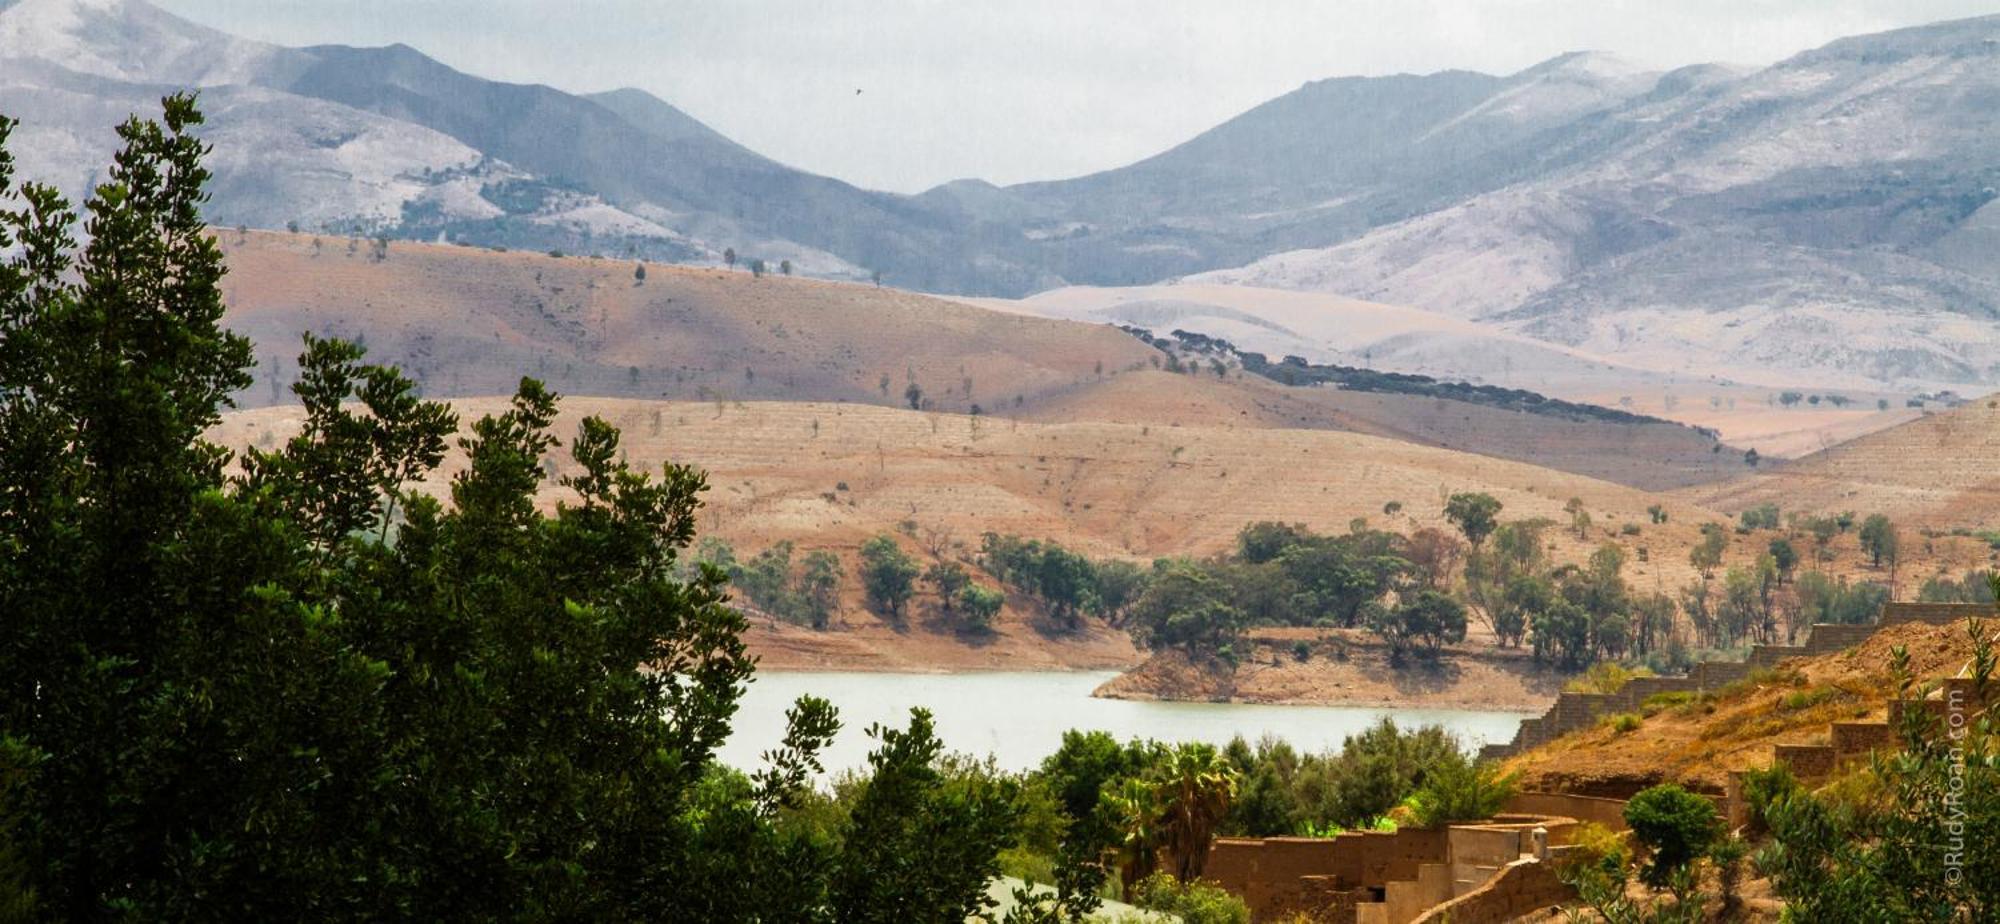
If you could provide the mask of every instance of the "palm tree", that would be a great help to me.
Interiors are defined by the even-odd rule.
[[[1117,852],[1117,862],[1123,898],[1129,902],[1135,884],[1153,873],[1157,869],[1159,852],[1162,846],[1161,809],[1158,790],[1153,782],[1129,777],[1121,780],[1118,789],[1104,793],[1103,798],[1118,819],[1125,832]]]
[[[1163,768],[1163,775],[1154,785],[1162,812],[1161,825],[1165,850],[1173,857],[1177,877],[1183,882],[1191,882],[1200,877],[1215,830],[1226,814],[1236,792],[1237,772],[1212,746],[1204,744],[1182,744],[1170,754]]]

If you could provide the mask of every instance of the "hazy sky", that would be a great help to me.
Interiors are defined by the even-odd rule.
[[[246,36],[287,44],[409,44],[459,69],[488,77],[589,92],[629,85],[651,91],[747,146],[781,161],[873,188],[912,192],[961,176],[1006,183],[1077,175],[1121,165],[1163,150],[1253,105],[1320,77],[1466,69],[1506,74],[1568,50],[1597,49],[1660,68],[1711,60],[1762,65],[1837,37],[2000,11],[2000,0],[989,0],[342,0],[154,0],[184,16]]]

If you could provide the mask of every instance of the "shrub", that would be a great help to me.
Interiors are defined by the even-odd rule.
[[[1626,804],[1624,817],[1636,840],[1648,849],[1652,859],[1641,877],[1646,883],[1657,888],[1667,885],[1676,874],[1709,849],[1719,832],[1720,824],[1714,804],[1708,799],[1674,784],[1664,784],[1641,791]]]
[[[1170,874],[1161,871],[1138,882],[1133,889],[1133,901],[1139,907],[1175,916],[1184,924],[1248,924],[1250,917],[1247,905],[1238,897],[1206,881],[1198,880],[1184,884]]]
[[[1840,691],[1836,688],[1829,686],[1824,686],[1807,689],[1795,690],[1784,695],[1780,700],[1782,708],[1788,711],[1799,711],[1824,703],[1836,697]]]
[[[1614,715],[1607,716],[1600,722],[1619,734],[1629,733],[1640,728],[1643,722],[1643,716],[1637,713],[1621,713]]]
[[[958,607],[967,631],[980,632],[989,631],[1005,600],[1005,595],[999,590],[982,587],[976,584],[968,584],[958,593]]]
[[[1294,643],[1292,647],[1292,654],[1296,661],[1303,662],[1309,661],[1312,653],[1312,649],[1310,643],[1303,640],[1299,640]]]
[[[1566,853],[1561,862],[1562,867],[1571,868],[1580,866],[1599,867],[1608,865],[1623,868],[1629,851],[1624,833],[1613,831],[1601,824],[1594,822],[1581,822],[1570,835],[1570,843],[1573,849]]]
[[[1411,822],[1416,828],[1434,829],[1450,823],[1486,819],[1498,813],[1515,792],[1517,775],[1500,775],[1493,765],[1457,762],[1440,765],[1427,774],[1425,782],[1407,801]]]
[[[1701,698],[1695,693],[1690,691],[1668,691],[1650,695],[1642,702],[1641,713],[1647,717],[1669,709],[1685,711]]]
[[[1800,791],[1800,785],[1788,766],[1780,763],[1767,768],[1749,770],[1742,777],[1742,791],[1748,817],[1746,831],[1752,837],[1769,831],[1768,814],[1772,806]]]
[[[1644,666],[1629,668],[1615,662],[1599,662],[1591,667],[1585,674],[1570,681],[1565,687],[1565,691],[1611,695],[1619,692],[1633,679],[1653,676],[1653,672]]]

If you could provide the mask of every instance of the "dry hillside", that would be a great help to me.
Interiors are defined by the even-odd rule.
[[[1603,540],[1679,550],[1692,542],[1706,511],[1669,500],[1670,523],[1652,526],[1646,511],[1659,497],[1616,484],[1514,462],[1349,432],[1101,422],[1042,423],[841,404],[772,402],[675,402],[571,396],[555,431],[567,437],[584,414],[600,415],[624,430],[629,459],[645,466],[672,459],[707,469],[711,485],[700,531],[732,541],[742,557],[781,539],[838,552],[853,573],[854,552],[869,535],[892,532],[918,557],[970,557],[984,530],[1055,539],[1093,555],[1137,558],[1225,551],[1242,525],[1261,519],[1301,522],[1323,531],[1344,530],[1355,517],[1398,531],[1443,524],[1442,497],[1454,491],[1488,491],[1505,502],[1507,519],[1535,516],[1561,520],[1566,499],[1581,498],[1599,523],[1586,538],[1552,530],[1552,555],[1578,561]],[[883,646],[870,657],[961,666],[1063,662],[1082,667],[1136,662],[1138,656],[1120,636],[1052,655],[1042,642],[1021,634],[976,647],[940,639],[938,650],[901,655],[889,650],[921,640],[861,637]],[[274,446],[297,430],[300,409],[282,406],[233,412],[212,436],[224,445]],[[1630,564],[1627,576],[1644,589],[1677,587],[1694,577],[1682,552]],[[846,617],[855,631],[880,625],[862,607],[851,579]],[[502,398],[454,401],[465,420],[502,408]],[[1009,612],[1010,626],[1026,627],[1034,614]],[[1626,522],[1646,524],[1638,536],[1617,533]],[[438,489],[458,461],[453,458],[430,487]],[[1383,513],[1391,500],[1404,505],[1393,517]]]
[[[1736,471],[1732,455],[1695,431],[1670,426],[1571,421],[1435,399],[1280,386],[1256,377],[1172,376],[1153,370],[1160,353],[1109,326],[990,310],[890,289],[733,271],[652,265],[640,281],[636,262],[394,242],[380,258],[369,241],[264,232],[223,232],[231,273],[224,279],[231,326],[258,342],[259,380],[241,399],[246,406],[286,402],[299,338],[306,331],[361,339],[375,358],[410,370],[431,395],[453,397],[507,393],[520,375],[535,375],[564,393],[631,398],[829,401],[905,406],[913,382],[927,408],[1039,419],[1348,430],[1515,459],[1648,488],[1674,487],[1724,478]]]
[[[1438,448],[1462,450],[1593,477],[1648,490],[1660,490],[1727,479],[1744,469],[1739,453],[1694,430],[1665,423],[1634,424],[1560,418],[1456,401],[1411,395],[1349,391],[1327,387],[1289,387],[1252,374],[1220,379],[1210,374],[1181,375],[1146,371],[1122,375],[1063,393],[1023,414],[1041,421],[1091,420],[1182,425],[1344,430]]]
[[[2000,471],[1994,464],[2000,457],[2000,402],[1982,399],[1954,410],[1932,413],[1805,457],[1722,483],[1680,491],[1682,498],[1732,513],[1762,503],[1778,503],[1788,508],[1882,512],[1905,524],[1939,530],[1988,528],[2000,520]]]
[[[1108,327],[991,312],[893,289],[715,269],[647,265],[643,281],[635,278],[636,262],[393,242],[378,260],[370,243],[341,237],[231,231],[220,234],[228,259],[226,324],[258,342],[259,380],[243,397],[245,405],[283,402],[303,331],[364,340],[374,361],[398,364],[420,380],[431,395],[454,396],[509,393],[520,376],[533,374],[563,393],[615,396],[843,401],[903,405],[911,382],[940,410],[999,409],[1144,363],[1156,352]]]
[[[1882,719],[1897,688],[1889,667],[1891,646],[1907,646],[1915,678],[1926,681],[1955,674],[1971,655],[1971,640],[1963,624],[1933,625],[1918,622],[1888,627],[1854,649],[1819,657],[1794,659],[1689,704],[1658,707],[1635,730],[1621,731],[1609,724],[1572,734],[1508,760],[1503,769],[1522,774],[1520,785],[1523,790],[1579,793],[1622,798],[1638,788],[1661,782],[1678,782],[1704,791],[1721,792],[1731,771],[1768,766],[1776,743],[1825,743],[1830,722]]]

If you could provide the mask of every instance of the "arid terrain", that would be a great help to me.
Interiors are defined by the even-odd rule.
[[[1992,464],[2000,455],[2000,408],[1993,399],[1981,398],[1956,409],[1920,415],[1900,425],[1860,437],[1797,460],[1728,481],[1681,491],[1683,498],[1729,512],[1769,501],[1801,508],[1842,508],[1879,511],[1910,523],[1944,531],[1986,529],[2000,519],[2000,478]]]
[[[747,556],[780,541],[837,554],[848,572],[835,625],[824,633],[762,618],[753,643],[769,667],[895,670],[1129,667],[1145,659],[1121,630],[1095,622],[1063,632],[1025,598],[1009,601],[990,635],[963,636],[922,605],[907,626],[895,627],[866,608],[855,575],[861,542],[888,533],[922,562],[961,561],[987,582],[976,557],[984,531],[1054,540],[1090,556],[1138,561],[1227,552],[1244,525],[1270,519],[1338,533],[1357,520],[1397,532],[1443,527],[1442,502],[1452,492],[1488,492],[1504,504],[1502,519],[1545,518],[1551,561],[1580,562],[1606,541],[1626,550],[1626,579],[1636,591],[1673,594],[1700,578],[1687,556],[1702,526],[1766,501],[1799,512],[1877,511],[1941,531],[1909,540],[1895,570],[1870,566],[1850,533],[1834,538],[1822,569],[1911,591],[1926,577],[1985,567],[1993,555],[1968,528],[1992,502],[1983,478],[1992,412],[1981,404],[1950,413],[1771,407],[1771,395],[1627,406],[1790,442],[1902,423],[1798,461],[1747,465],[1739,450],[1684,426],[1568,419],[1437,398],[1284,385],[1239,369],[1167,372],[1160,351],[1111,326],[983,308],[888,289],[733,270],[662,267],[622,261],[395,242],[382,254],[368,241],[264,232],[227,232],[229,324],[257,339],[261,377],[214,436],[226,445],[272,447],[297,430],[301,409],[287,402],[294,347],[304,332],[354,337],[458,407],[464,423],[500,409],[518,374],[541,376],[567,397],[556,432],[568,436],[587,413],[619,425],[634,463],[694,463],[711,478],[701,529]],[[1107,693],[1274,702],[1501,702],[1526,708],[1549,692],[1530,664],[1468,654],[1450,676],[1413,687],[1366,668],[1368,643],[1355,642],[1361,661],[1294,663],[1275,649],[1225,680],[1157,663]],[[1771,538],[1762,531],[1732,536],[1722,566],[1752,564]],[[1582,534],[1566,528],[1572,497],[1592,518]]]

